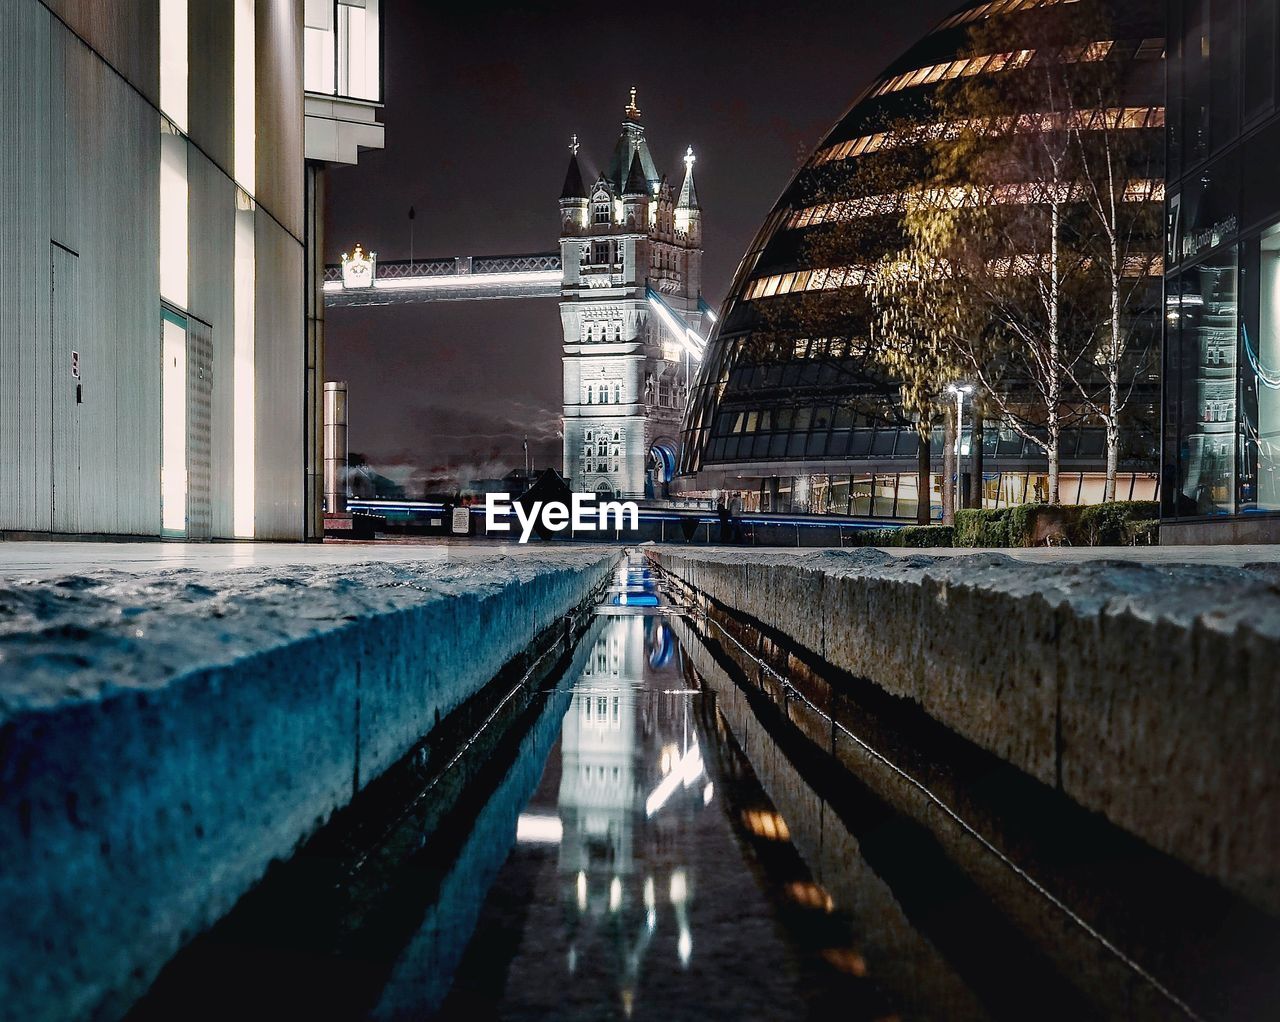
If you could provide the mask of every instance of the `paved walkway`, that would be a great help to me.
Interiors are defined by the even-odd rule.
[[[198,568],[213,570],[296,565],[320,566],[377,562],[391,563],[483,560],[506,554],[588,549],[583,545],[467,543],[438,540],[409,541],[343,542],[318,544],[284,543],[229,543],[22,541],[0,542],[0,578],[35,577],[81,573],[101,568],[137,573],[178,568]]]
[[[0,542],[0,578],[33,577],[82,573],[99,567],[138,573],[191,566],[213,570],[291,565],[321,566],[375,562],[430,562],[491,558],[499,554],[526,554],[561,549],[583,549],[582,545],[506,544],[425,539],[417,541],[344,542],[319,544],[253,543],[115,542],[110,543],[25,541]],[[1065,547],[999,550],[1017,560],[1052,563],[1103,560],[1119,560],[1156,564],[1207,564],[1235,566],[1265,562],[1280,562],[1280,545],[1069,548]],[[885,551],[900,558],[922,553],[932,556],[964,556],[986,551],[967,548],[889,548]],[[689,549],[726,549],[699,547]]]
[[[1119,560],[1153,564],[1201,564],[1237,566],[1267,562],[1280,562],[1280,545],[1245,545],[1126,547],[1050,547],[1003,549],[996,551],[1022,561],[1053,563]],[[969,548],[929,548],[925,549],[887,548],[885,552],[898,556],[908,556],[919,553],[935,556],[962,556],[992,551]]]

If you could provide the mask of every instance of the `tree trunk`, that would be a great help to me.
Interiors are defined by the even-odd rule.
[[[919,437],[917,461],[917,477],[918,503],[916,520],[918,525],[931,525],[931,447],[932,425],[924,425],[925,434]]]
[[[970,462],[971,468],[971,478],[968,507],[973,508],[983,508],[983,465],[984,419],[979,404],[975,401],[973,407]]]
[[[954,503],[956,463],[955,453],[956,433],[956,422],[955,411],[952,403],[948,401],[944,416],[942,485],[943,525],[954,525]]]
[[[1116,499],[1117,478],[1120,440],[1120,433],[1117,422],[1114,416],[1109,416],[1106,422],[1107,446],[1107,458],[1106,481],[1103,500],[1112,501]]]
[[[1117,277],[1118,269],[1118,255],[1113,235],[1111,248],[1112,262],[1111,327],[1111,348],[1108,369],[1108,412],[1105,422],[1107,445],[1107,467],[1104,499],[1111,502],[1115,499],[1116,483],[1120,439],[1118,421],[1120,410],[1120,396],[1121,322],[1120,282]]]
[[[1060,476],[1059,463],[1060,454],[1059,449],[1059,438],[1056,431],[1049,437],[1049,449],[1047,453],[1048,465],[1048,503],[1057,506],[1060,502],[1060,495],[1059,480]]]
[[[1051,235],[1049,313],[1049,354],[1047,370],[1049,376],[1046,386],[1048,459],[1048,501],[1052,506],[1060,503],[1059,483],[1061,371],[1060,364],[1060,300],[1059,251],[1060,213],[1058,202],[1051,204]]]

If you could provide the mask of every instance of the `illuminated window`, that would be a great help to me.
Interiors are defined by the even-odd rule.
[[[189,248],[187,158],[187,141],[169,121],[161,118],[160,219],[159,273],[161,296],[175,306],[186,309],[188,302],[188,272]]]
[[[306,91],[381,103],[381,43],[380,0],[305,0],[304,79]]]
[[[251,538],[255,531],[255,283],[256,267],[253,201],[243,192],[238,190],[235,220],[234,261],[234,277],[233,402],[233,531],[236,537]]]
[[[186,133],[188,125],[188,0],[160,0],[160,109],[179,130]]]
[[[254,0],[235,0],[234,17],[234,61],[233,76],[234,98],[234,177],[237,183],[251,194],[256,192],[256,98]]]

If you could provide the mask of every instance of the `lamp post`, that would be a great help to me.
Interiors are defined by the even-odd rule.
[[[955,470],[955,484],[952,495],[953,510],[963,506],[963,502],[961,494],[962,465],[963,404],[965,395],[972,393],[973,389],[972,385],[964,384],[949,384],[946,391],[955,396],[956,404]]]

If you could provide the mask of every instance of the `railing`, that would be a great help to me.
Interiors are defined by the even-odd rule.
[[[306,93],[378,103],[383,102],[383,35],[380,9],[382,0],[305,0],[304,85]]]
[[[509,273],[542,272],[561,272],[561,258],[559,253],[538,253],[503,256],[450,257],[416,260],[378,261],[376,275],[379,280],[445,276],[464,276]],[[341,265],[330,264],[325,267],[324,280],[330,282],[341,282],[343,278]]]

